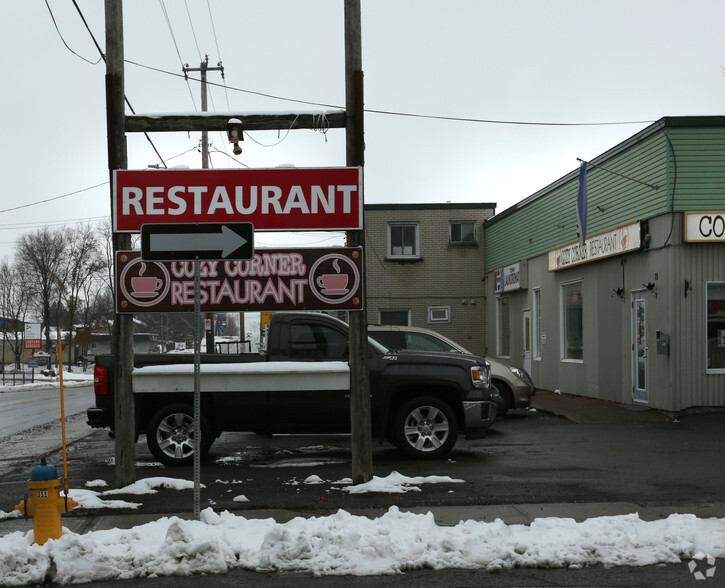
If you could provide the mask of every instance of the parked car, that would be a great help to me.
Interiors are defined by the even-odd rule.
[[[390,349],[397,350],[424,351],[444,351],[457,353],[472,354],[467,349],[448,338],[430,329],[408,326],[368,325],[368,335]],[[503,414],[512,409],[531,407],[532,397],[535,393],[535,387],[531,378],[525,370],[503,362],[487,357],[491,367],[491,380],[498,390],[504,401]]]

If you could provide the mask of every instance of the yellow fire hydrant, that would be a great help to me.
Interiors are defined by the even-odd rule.
[[[42,458],[40,466],[33,468],[28,485],[31,492],[31,498],[22,501],[14,507],[27,516],[33,516],[34,543],[42,545],[49,539],[58,539],[62,536],[61,513],[69,512],[78,505],[78,502],[68,496],[60,497],[61,480],[54,466],[46,464],[46,460]]]

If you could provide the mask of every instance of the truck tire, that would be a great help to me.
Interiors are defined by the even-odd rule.
[[[399,407],[395,414],[393,426],[393,434],[396,446],[409,456],[421,459],[431,459],[444,456],[451,450],[456,441],[458,433],[458,425],[455,413],[448,403],[435,397],[420,397],[408,401]]]
[[[193,407],[187,404],[171,404],[160,409],[153,415],[149,422],[146,434],[148,447],[152,454],[163,464],[167,466],[182,466],[192,464],[194,455],[194,412]],[[201,453],[202,457],[207,454],[214,440],[207,420],[202,414],[201,421]]]

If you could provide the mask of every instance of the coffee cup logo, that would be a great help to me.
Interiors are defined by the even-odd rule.
[[[349,258],[344,255],[336,253],[332,253],[322,257],[311,267],[309,275],[309,283],[312,292],[317,299],[329,304],[342,304],[351,298],[359,287],[361,278],[357,267]]]
[[[153,276],[147,277],[143,276],[131,277],[132,290],[131,295],[137,298],[147,298],[154,297],[161,288],[163,284],[162,280]]]
[[[167,295],[170,287],[169,273],[163,265],[155,262],[147,264],[138,257],[128,261],[121,271],[119,282],[119,287],[123,296],[133,305],[147,307],[153,306]]]
[[[317,284],[321,289],[321,293],[325,295],[337,295],[346,294],[348,291],[347,285],[349,280],[348,274],[341,274],[323,274],[317,278]],[[337,263],[336,260],[333,265]]]

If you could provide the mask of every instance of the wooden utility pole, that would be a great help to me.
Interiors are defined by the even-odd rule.
[[[350,318],[349,357],[351,397],[350,409],[351,415],[352,476],[354,485],[372,480],[373,470],[372,461],[371,409],[370,402],[366,308],[362,310],[349,313]],[[346,98],[346,162],[348,166],[364,166],[363,101],[363,86],[360,0],[345,0],[345,76]],[[363,301],[366,302],[365,285],[364,225],[362,230],[347,232],[347,245],[363,247],[363,264],[362,279]],[[364,224],[364,202],[363,204],[363,226]]]
[[[135,416],[131,377],[133,365],[133,315],[115,314],[112,347],[115,354],[114,386],[115,482],[116,487],[123,487],[135,482]],[[106,38],[106,99],[107,117],[108,163],[111,182],[111,200],[113,200],[113,170],[127,168],[127,152],[125,132],[123,18],[122,9],[122,0],[105,0]],[[117,251],[131,249],[131,235],[124,233],[113,233],[114,260]]]
[[[189,72],[198,71],[201,75],[201,109],[202,113],[206,113],[208,109],[207,88],[207,71],[221,71],[223,76],[223,67],[219,63],[217,67],[208,67],[208,55],[206,55],[199,68],[189,68],[187,64],[183,68],[185,76]],[[214,353],[215,349],[214,317],[214,313],[207,313],[205,318],[208,322],[210,327],[205,333],[206,349],[206,353]],[[209,165],[208,130],[203,130],[201,134],[202,169],[208,169]]]
[[[346,109],[314,113],[253,114],[243,113],[208,114],[151,116],[147,115],[124,115],[122,0],[106,0],[107,91],[109,170],[127,169],[125,132],[160,132],[227,131],[231,119],[241,119],[243,131],[346,128],[347,166],[364,166],[362,65],[360,0],[345,0],[345,67]],[[372,478],[371,416],[367,346],[367,329],[366,310],[350,312],[350,370],[351,394],[352,470],[354,483],[364,483]],[[116,486],[124,486],[135,481],[134,462],[135,429],[131,377],[133,362],[133,328],[132,315],[116,315],[114,326],[114,343],[116,355],[115,380]],[[114,251],[131,249],[131,239],[129,234],[114,234]],[[348,245],[364,247],[364,230],[347,232]],[[363,270],[362,287],[365,306],[365,278]]]

